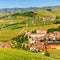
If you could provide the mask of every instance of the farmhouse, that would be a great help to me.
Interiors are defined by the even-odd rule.
[[[31,34],[29,39],[28,40],[29,44],[35,44],[36,41],[39,41],[45,38],[45,34]]]
[[[23,45],[22,46],[25,48],[29,45],[25,43],[25,42],[21,44]]]
[[[47,50],[56,49],[60,49],[60,42],[45,42],[45,49]]]
[[[42,28],[40,28],[36,30],[37,34],[46,34],[47,32],[48,31]]]
[[[33,34],[28,31],[29,32],[25,32],[25,35],[29,36],[28,37],[29,44],[35,44],[36,39],[37,40],[41,41],[40,40],[44,39],[46,34],[47,34],[47,31],[45,29],[41,28],[40,28],[35,31],[38,33]]]
[[[30,50],[33,51],[48,50],[55,49],[60,49],[60,42],[56,42],[56,40],[55,42],[56,38],[60,38],[60,32],[54,31],[56,32],[50,33],[46,33],[48,32],[44,29],[40,28],[38,29],[37,29],[35,34],[31,34],[33,33],[27,32],[26,34],[28,37],[28,41],[30,46]],[[49,41],[45,42],[39,42],[44,39],[45,38]],[[50,42],[49,40],[50,38]]]
[[[0,48],[6,48],[10,46],[10,43],[8,42],[0,42]]]
[[[45,37],[45,34],[31,34],[31,38],[36,39],[40,40],[39,39],[41,40],[42,39]]]
[[[53,21],[57,18],[53,17],[46,17],[42,19],[48,21],[49,20]]]
[[[45,47],[43,43],[37,40],[35,43],[35,45],[31,45],[30,47],[30,51],[36,51],[45,50]]]
[[[48,39],[52,40],[56,40],[56,38],[60,38],[60,32],[56,31],[55,32],[46,34],[46,36],[45,36],[48,41]]]

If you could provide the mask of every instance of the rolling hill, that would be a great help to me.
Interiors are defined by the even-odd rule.
[[[56,7],[50,7],[38,8],[34,7],[32,8],[28,8],[28,10],[24,10],[23,12],[23,8],[21,12],[20,9],[13,8],[11,9],[5,9],[10,11],[6,11],[4,10],[3,8],[2,12],[0,12],[0,14],[3,14],[1,15],[0,16],[0,40],[9,40],[14,37],[18,35],[17,34],[21,31],[23,31],[23,32],[27,30],[30,31],[31,31],[40,27],[42,27],[46,29],[53,28],[57,28],[58,27],[60,23],[56,24],[55,23],[60,21],[60,7],[58,6],[54,6]],[[12,11],[16,9],[18,11]],[[3,12],[3,10],[5,11],[6,12]],[[51,20],[54,19],[53,21]]]
[[[0,49],[0,53],[1,51],[0,56],[0,60],[49,60],[47,59],[51,60],[54,60],[54,58],[47,57],[42,55],[38,53],[34,53],[26,51],[14,49],[9,48],[7,49]]]

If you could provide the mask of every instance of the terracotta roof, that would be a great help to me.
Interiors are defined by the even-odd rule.
[[[36,43],[36,45],[41,45],[42,43],[41,42],[37,40]]]
[[[46,34],[47,31],[45,29],[41,28],[40,28],[36,30],[38,34],[44,34],[42,33]]]
[[[32,48],[39,49],[40,50],[41,49],[45,49],[45,46],[43,45],[35,45],[37,46],[33,46]]]
[[[1,47],[6,47],[10,46],[10,43],[8,42],[0,42]]]

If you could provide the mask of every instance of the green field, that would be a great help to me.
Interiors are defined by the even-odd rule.
[[[37,29],[41,27],[47,30],[47,29],[52,28],[56,28],[60,25],[58,24],[54,24],[46,25],[34,26],[29,27],[31,26],[27,27],[25,25],[21,24],[15,24],[22,21],[18,20],[14,20],[16,21],[12,20],[10,21],[9,19],[8,21],[4,21],[4,22],[0,21],[0,24],[2,22],[3,25],[7,24],[5,25],[12,23],[10,24],[14,24],[15,25],[11,25],[7,27],[0,29],[0,40],[11,40],[11,38],[15,37],[23,32],[27,30],[27,31],[31,31]],[[23,28],[20,28],[21,26]],[[19,28],[17,28],[18,26]]]
[[[15,49],[7,48],[0,48],[0,60],[49,60],[47,59],[52,60],[60,60],[60,50],[51,50],[49,51],[50,55],[50,57],[45,56],[40,53],[35,53],[22,50]]]
[[[48,51],[50,52],[50,57],[51,57],[57,60],[60,60],[60,50],[59,49],[57,50],[52,50]]]
[[[0,13],[0,40],[3,40],[4,41],[4,40],[11,40],[13,37],[16,37],[18,35],[27,30],[29,31],[35,30],[41,27],[43,28],[46,29],[46,30],[50,28],[57,28],[59,26],[59,24],[54,24],[53,22],[58,21],[59,22],[60,21],[60,14],[59,13],[60,13],[60,8],[59,7],[54,7],[50,9],[47,8],[46,10],[45,8],[40,9],[40,8],[35,10],[26,10],[26,11],[20,11],[20,12],[16,11],[16,13],[11,11],[11,13],[10,13],[7,11],[7,13]],[[56,19],[54,21],[51,21],[51,19],[52,17]],[[48,18],[44,20],[43,18]],[[9,16],[10,18],[8,18]],[[58,21],[59,18],[59,21]],[[56,9],[56,8],[58,8]],[[58,17],[56,18],[56,17]],[[8,14],[7,14],[8,13]],[[12,13],[13,13],[13,14]],[[47,20],[48,19],[48,20]]]
[[[21,24],[21,22],[25,21],[23,20],[24,21],[20,20],[0,20],[0,29],[1,27],[0,32],[0,41],[3,40],[3,41],[6,40],[10,40],[14,37],[15,37],[20,34],[27,30],[27,31],[31,31],[37,29],[41,27],[47,30],[47,29],[52,28],[56,28],[60,25],[58,24],[54,24],[44,25],[32,26],[27,26],[26,28],[26,24]]]
[[[52,58],[44,56],[39,53],[34,53],[21,50],[13,49],[7,48],[9,49],[5,48],[7,49],[0,49],[0,60],[49,60],[47,59],[51,60],[55,60]]]
[[[10,14],[8,10],[7,13],[0,13],[0,41],[4,41],[2,42],[9,41],[10,39],[10,42],[12,38],[16,37],[21,34],[25,32],[26,31],[31,31],[35,30],[39,28],[43,28],[47,30],[51,28],[58,28],[60,23],[59,24],[60,20],[60,7],[54,7],[52,8],[48,8],[44,9],[46,8],[41,8],[34,10],[19,11],[14,11],[16,12],[10,11]],[[40,52],[36,53],[37,52],[32,52],[26,51],[19,49],[15,48],[17,49],[9,48],[0,48],[0,60],[60,60],[60,50],[51,50],[49,51],[50,55],[49,57],[46,56],[41,54]],[[51,20],[51,18],[54,18],[54,21]],[[58,22],[57,24],[55,23]],[[20,45],[19,46],[20,48]]]

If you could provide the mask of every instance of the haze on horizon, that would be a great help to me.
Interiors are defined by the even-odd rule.
[[[5,8],[21,8],[34,7],[40,7],[51,6],[55,6],[60,5],[60,0],[29,0],[31,1],[27,0],[0,0],[0,9]]]

